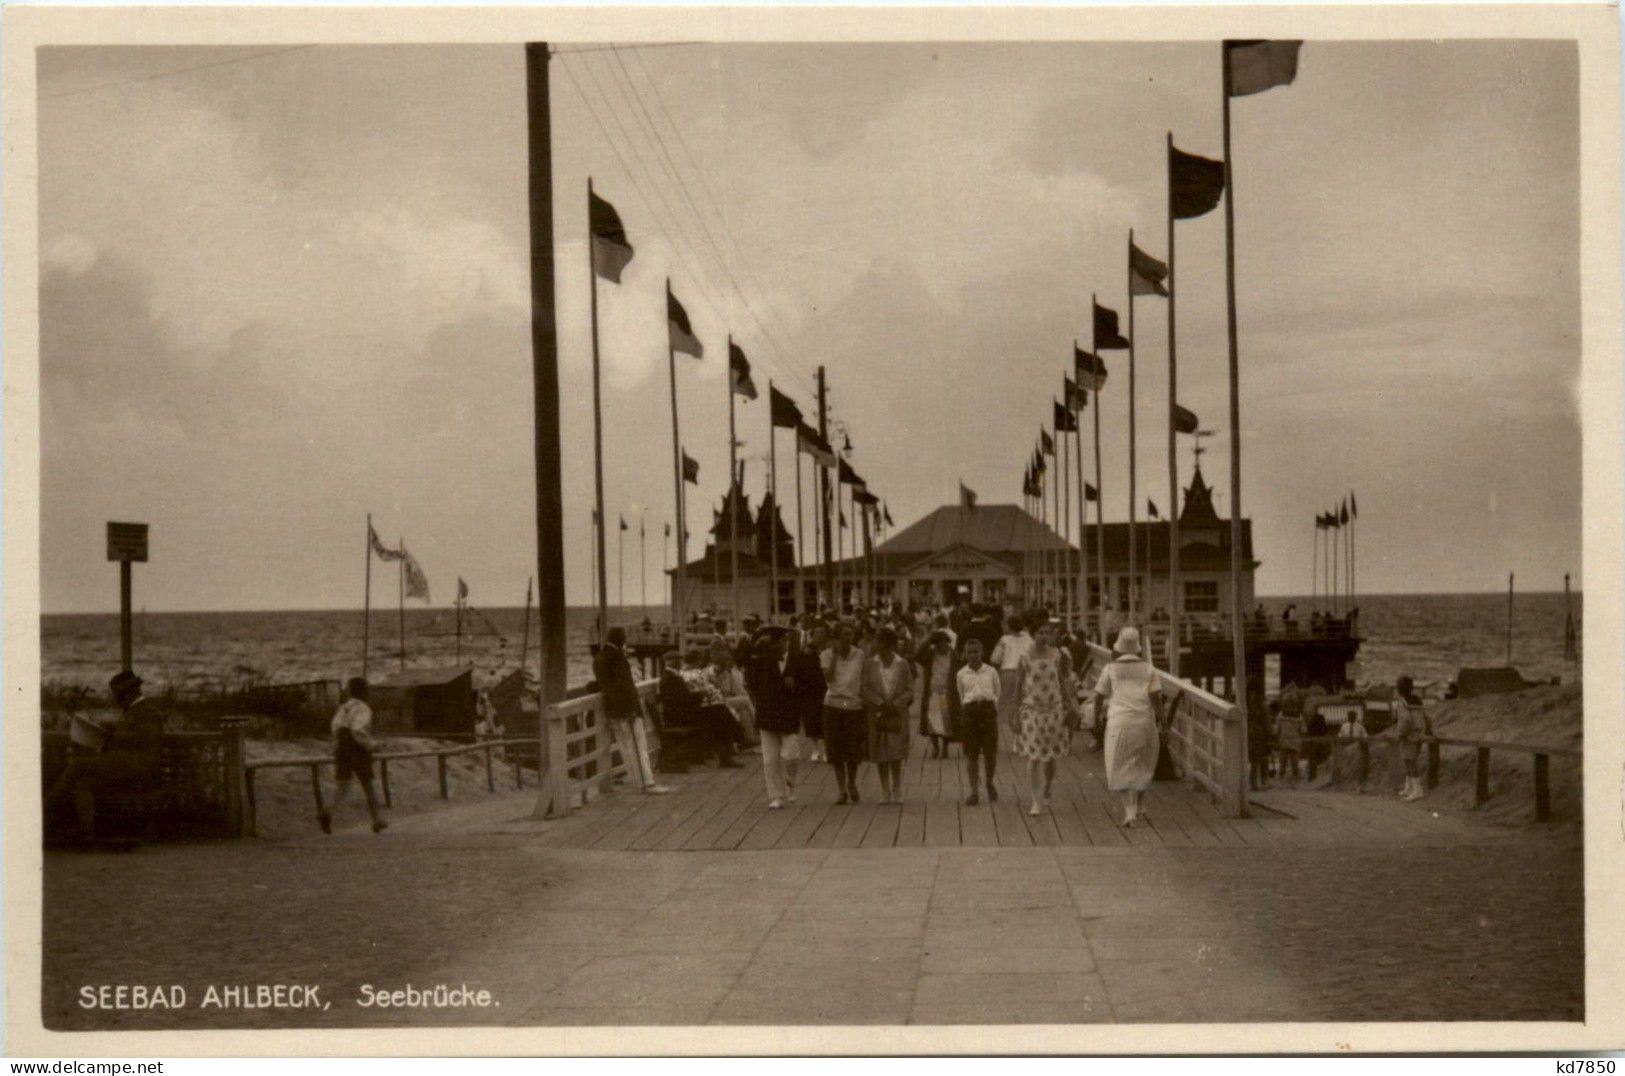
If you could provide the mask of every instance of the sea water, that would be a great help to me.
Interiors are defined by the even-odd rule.
[[[361,611],[300,611],[137,614],[134,618],[134,664],[150,684],[188,689],[349,677],[361,673],[363,626]],[[1451,680],[1462,667],[1503,666],[1507,656],[1507,597],[1503,594],[1359,595],[1358,628],[1365,640],[1358,657],[1360,683],[1390,683],[1404,673],[1423,683]],[[457,641],[454,610],[412,607],[402,617],[396,609],[373,609],[369,629],[368,674],[376,679],[398,670],[404,665],[412,669],[472,665],[481,683],[518,666],[523,644],[532,670],[538,661],[536,611],[531,609],[528,644],[522,608],[465,611],[462,639]],[[42,616],[42,679],[47,683],[84,685],[102,690],[119,665],[119,618],[112,614],[63,614]],[[1511,663],[1530,679],[1577,679],[1580,666],[1564,661],[1565,600],[1563,594],[1518,594],[1513,601]],[[590,678],[589,642],[597,616],[593,607],[567,609],[569,682],[579,684]],[[1307,623],[1313,604],[1308,598],[1277,597],[1261,599],[1272,619],[1293,604],[1298,622]],[[658,623],[667,618],[664,607],[612,609],[610,623],[634,626],[646,616]],[[1575,594],[1571,605],[1578,631],[1582,601]]]

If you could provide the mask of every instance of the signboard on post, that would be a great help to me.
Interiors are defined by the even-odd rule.
[[[132,601],[131,563],[148,561],[148,525],[144,523],[107,522],[107,559],[120,564],[120,604],[121,668],[127,671],[132,669],[133,654],[131,610]]]
[[[107,522],[107,560],[112,561],[148,562],[148,525],[143,523]]]

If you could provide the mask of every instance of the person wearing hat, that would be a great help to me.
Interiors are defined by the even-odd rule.
[[[956,668],[953,652],[953,639],[947,630],[939,628],[933,632],[916,656],[922,688],[920,695],[919,734],[929,739],[931,759],[946,758],[950,733],[952,701]]]
[[[81,837],[91,841],[95,838],[96,800],[101,793],[139,791],[157,783],[166,716],[161,706],[141,694],[142,679],[130,670],[122,670],[110,679],[110,692],[122,711],[118,720],[98,727],[102,733],[99,752],[71,759],[45,798],[43,811],[47,817],[71,798],[75,809]]]
[[[1029,784],[1033,794],[1028,814],[1038,816],[1049,806],[1058,760],[1070,747],[1069,719],[1075,707],[1075,680],[1069,655],[1055,645],[1055,628],[1046,621],[1036,627],[1032,649],[1021,658],[1019,689],[1019,737],[1016,748],[1029,762]]]
[[[804,630],[790,634],[786,671],[792,682],[792,704],[797,715],[801,747],[810,763],[823,761],[823,705],[827,688],[821,662],[821,654],[828,644],[828,631],[822,621],[813,620],[804,625]]]
[[[1137,629],[1127,625],[1120,630],[1113,645],[1114,659],[1104,667],[1095,687],[1097,704],[1106,706],[1106,727],[1104,753],[1108,789],[1122,794],[1125,827],[1134,827],[1143,816],[1140,799],[1153,780],[1160,751],[1160,728],[1164,716],[1160,686],[1155,670],[1141,655],[1141,639]]]
[[[643,706],[625,652],[626,634],[623,627],[610,628],[603,645],[594,656],[595,677],[598,682],[602,705],[614,740],[629,771],[645,794],[665,794],[672,790],[658,782],[651,761]]]
[[[750,663],[745,670],[746,685],[755,702],[756,729],[759,739],[769,809],[776,810],[795,799],[795,779],[800,750],[800,716],[796,705],[794,672],[789,663],[788,630],[777,625],[759,628],[753,638]]]
[[[373,712],[368,704],[369,682],[361,677],[353,677],[346,684],[346,697],[335,713],[330,726],[334,741],[335,787],[330,807],[318,811],[318,823],[324,833],[332,833],[332,812],[346,799],[352,780],[360,785],[368,808],[373,832],[381,832],[389,824],[381,817],[373,785],[373,752],[375,744],[371,731]]]

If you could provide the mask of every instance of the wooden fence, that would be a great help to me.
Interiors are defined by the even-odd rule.
[[[1475,752],[1474,807],[1481,806],[1491,798],[1490,763],[1492,751],[1508,751],[1529,756],[1533,771],[1533,819],[1540,823],[1551,819],[1550,762],[1551,757],[1581,759],[1584,753],[1580,750],[1494,741],[1486,741],[1448,737],[1425,737],[1422,742],[1426,750],[1425,783],[1428,788],[1436,788],[1440,782],[1442,747],[1470,748]],[[1372,746],[1399,748],[1399,741],[1393,737],[1345,739],[1330,735],[1302,738],[1303,745],[1327,745],[1327,754],[1351,747],[1357,752],[1358,779],[1363,783],[1369,778]],[[1311,781],[1315,778],[1320,761],[1316,752],[1304,751]]]
[[[1153,668],[1154,675],[1158,678],[1167,720],[1167,747],[1182,776],[1205,790],[1228,817],[1244,818],[1249,816],[1247,743],[1245,717],[1237,706],[1190,683]],[[1088,645],[1097,668],[1111,661],[1114,654],[1105,648],[1092,643]]]

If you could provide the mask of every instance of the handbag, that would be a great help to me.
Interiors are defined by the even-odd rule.
[[[894,704],[886,703],[879,706],[877,710],[876,726],[879,731],[889,734],[896,734],[904,731],[905,724],[904,715],[902,709]]]

